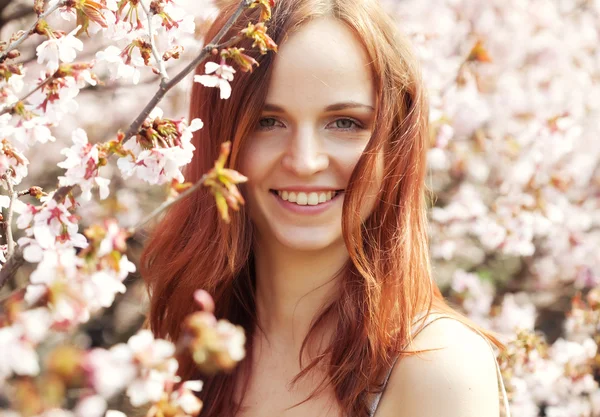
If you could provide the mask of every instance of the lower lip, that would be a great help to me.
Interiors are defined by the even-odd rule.
[[[300,205],[283,200],[277,193],[270,192],[274,199],[284,208],[292,212],[299,214],[312,215],[316,215],[321,213],[329,209],[341,199],[343,192],[340,192],[334,196],[331,200],[317,205]]]

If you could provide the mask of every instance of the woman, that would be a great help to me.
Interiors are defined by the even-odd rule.
[[[430,273],[424,188],[426,146],[428,139],[428,108],[415,57],[376,0],[278,0],[268,28],[280,52],[256,57],[261,65],[251,73],[236,73],[231,100],[220,100],[219,91],[194,84],[191,99],[191,118],[199,117],[208,123],[193,139],[198,152],[186,173],[186,180],[195,182],[212,167],[222,141],[233,140],[230,166],[250,178],[240,189],[247,203],[228,225],[220,221],[211,193],[204,189],[172,208],[150,239],[142,260],[151,295],[150,324],[157,336],[177,339],[181,320],[195,309],[192,293],[202,287],[214,296],[218,315],[244,327],[248,337],[247,356],[234,372],[204,379],[202,416],[262,416],[497,417],[501,409],[497,383],[502,383],[490,343],[503,344],[446,305]],[[238,3],[226,4],[206,36],[211,39],[223,25]],[[188,359],[181,368],[183,379],[199,377]],[[229,34],[233,35],[257,15],[250,11]]]

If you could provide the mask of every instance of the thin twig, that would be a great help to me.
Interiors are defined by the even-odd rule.
[[[54,74],[53,74],[48,77],[41,83],[21,98],[15,103],[11,105],[7,105],[7,107],[4,107],[0,112],[0,116],[12,110],[19,102],[23,102],[28,98],[34,93],[45,86],[46,85],[52,80],[54,79]]]
[[[132,235],[137,232],[147,223],[162,212],[172,205],[190,195],[203,185],[208,175],[204,174],[195,184],[180,194],[175,198],[164,202],[133,227],[130,231]]]
[[[15,276],[17,272],[24,263],[24,260],[21,246],[17,246],[13,255],[7,258],[7,262],[3,265],[0,271],[0,289],[13,277]]]
[[[153,15],[145,4],[143,0],[139,2],[147,16],[149,37],[152,53],[159,67],[159,71],[161,76],[161,83],[168,81],[169,77],[164,64],[154,40],[152,22],[152,17]]]
[[[20,44],[32,34],[40,20],[44,19],[55,11],[66,3],[62,1],[57,3],[39,16],[37,20],[33,24],[30,29],[25,32],[15,41],[8,45],[6,49],[0,55],[0,62],[3,62],[6,58],[9,52],[15,49],[20,46]]]
[[[7,243],[7,258],[11,258],[14,253],[14,249],[15,247],[14,242],[14,238],[12,232],[12,223],[14,206],[14,202],[17,197],[17,193],[15,193],[14,188],[9,178],[6,178],[5,182],[7,185],[10,195],[10,201],[9,203],[5,229],[6,233]]]

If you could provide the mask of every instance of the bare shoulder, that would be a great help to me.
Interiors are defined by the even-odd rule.
[[[432,322],[415,337],[409,350],[439,349],[402,359],[396,364],[377,413],[375,417],[499,417],[499,406],[498,383],[494,353],[484,338],[467,326],[454,319],[441,318]]]

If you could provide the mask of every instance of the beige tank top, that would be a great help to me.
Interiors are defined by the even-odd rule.
[[[511,417],[509,407],[508,398],[499,365],[495,360],[497,378],[500,389],[500,395],[502,403],[500,410],[500,417]],[[433,322],[441,318],[454,318],[442,313],[432,313],[423,321],[417,325],[416,322],[425,314],[421,312],[415,319],[411,331],[412,337],[414,337],[427,326]],[[380,401],[388,382],[397,358],[393,362],[383,381],[383,390],[375,396],[371,404],[369,416],[374,417],[375,415]],[[476,330],[477,332],[488,344],[495,356],[494,346],[481,332]]]

